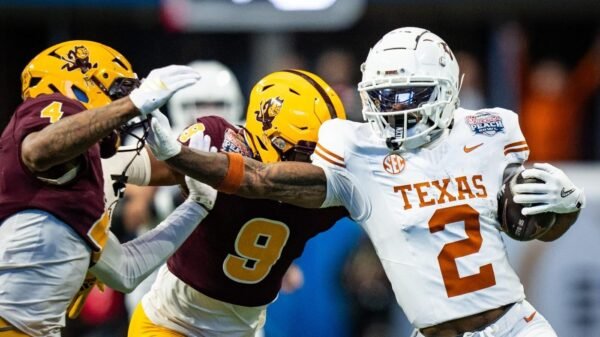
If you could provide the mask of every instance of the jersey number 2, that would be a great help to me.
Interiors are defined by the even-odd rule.
[[[443,231],[446,225],[451,223],[463,221],[464,222],[467,238],[459,241],[449,243],[444,246],[438,256],[438,260],[448,297],[458,296],[493,286],[496,284],[494,271],[491,263],[484,265],[479,268],[479,273],[464,277],[460,277],[455,259],[479,252],[483,241],[480,230],[479,214],[475,209],[468,205],[458,205],[450,207],[436,210],[429,222],[429,228],[431,233],[435,233],[439,231]]]
[[[226,276],[237,282],[247,284],[255,284],[263,280],[269,273],[272,267],[279,259],[289,236],[289,228],[282,222],[261,218],[256,218],[250,220],[243,225],[239,232],[235,242],[235,248],[237,255],[229,254],[223,262],[223,270]]]

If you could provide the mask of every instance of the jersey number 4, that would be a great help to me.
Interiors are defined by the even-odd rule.
[[[464,222],[467,238],[462,240],[449,243],[444,246],[438,256],[438,260],[448,297],[452,297],[461,295],[487,288],[495,285],[496,283],[493,267],[491,263],[483,265],[479,269],[479,273],[464,277],[460,277],[455,259],[479,252],[483,241],[480,230],[479,214],[475,209],[468,205],[458,205],[450,207],[436,210],[429,222],[430,233],[435,233],[444,230],[446,225],[456,222]]]
[[[56,122],[61,119],[64,113],[63,114],[62,107],[62,103],[60,102],[54,101],[43,109],[41,110],[40,117],[45,118],[49,118],[49,122],[52,124]]]
[[[268,274],[273,266],[279,259],[289,236],[289,228],[282,222],[261,218],[256,218],[250,220],[243,225],[239,232],[235,242],[235,248],[237,255],[229,254],[223,262],[223,270],[226,276],[237,282],[247,284],[255,284],[263,280]]]

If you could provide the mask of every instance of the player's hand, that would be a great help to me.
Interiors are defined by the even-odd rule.
[[[185,179],[189,194],[188,198],[202,205],[208,210],[212,209],[216,200],[217,192],[215,189],[208,185],[186,176]],[[204,132],[197,132],[190,140],[190,148],[207,152],[217,152],[217,148],[211,145],[211,137],[208,135],[204,135]]]
[[[151,126],[147,139],[147,143],[155,157],[160,160],[166,160],[180,153],[181,149],[181,145],[172,134],[172,131],[167,117],[158,110],[151,113],[152,118],[150,122]]]
[[[194,84],[200,79],[200,74],[188,66],[176,65],[171,65],[166,67],[152,70],[146,78],[144,79],[139,88],[135,89],[130,93],[129,97],[138,110],[141,112],[142,116],[146,116],[166,103],[169,98],[177,91]]]
[[[205,135],[203,131],[201,131],[196,133],[190,138],[189,147],[193,149],[205,152],[217,152],[217,148],[213,146],[211,146],[211,138],[209,135]]]
[[[521,204],[536,204],[529,207],[525,207],[521,210],[523,215],[529,215],[547,212],[562,213],[571,213],[577,211],[585,206],[585,196],[583,190],[575,186],[563,171],[547,163],[535,163],[532,168],[522,171],[522,178],[537,178],[545,183],[528,183],[515,185],[512,189],[514,196],[514,202]]]
[[[217,190],[206,184],[200,182],[192,178],[185,176],[186,185],[189,191],[188,199],[189,199],[201,205],[208,210],[212,210],[213,207],[216,201],[217,194]]]

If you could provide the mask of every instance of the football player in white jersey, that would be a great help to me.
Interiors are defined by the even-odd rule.
[[[362,68],[363,78],[359,86],[366,123],[338,120],[327,121],[322,125],[312,165],[290,162],[267,165],[232,154],[213,154],[182,148],[171,135],[167,127],[153,118],[151,144],[158,157],[167,158],[167,163],[184,173],[224,191],[252,198],[270,198],[309,208],[343,205],[370,236],[400,305],[415,328],[414,337],[477,336],[512,337],[557,336],[548,322],[526,301],[522,285],[508,261],[497,215],[497,195],[504,183],[521,170],[529,152],[515,113],[498,108],[473,111],[459,108],[460,75],[455,57],[446,43],[436,35],[424,29],[408,27],[389,32],[371,50]],[[534,164],[533,168],[522,171],[523,178],[539,178],[543,183],[523,183],[512,188],[515,202],[529,205],[523,208],[523,215],[551,212],[557,213],[557,222],[540,240],[558,239],[572,224],[586,201],[582,189],[576,187],[562,171],[548,164]]]

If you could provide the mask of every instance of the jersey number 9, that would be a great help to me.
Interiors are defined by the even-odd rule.
[[[289,228],[282,222],[261,218],[256,218],[250,220],[243,225],[239,232],[235,242],[235,248],[237,255],[229,254],[223,262],[223,270],[226,276],[237,282],[247,284],[255,284],[263,280],[269,273],[273,265],[277,262],[288,239],[289,235]]]

